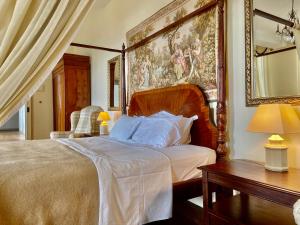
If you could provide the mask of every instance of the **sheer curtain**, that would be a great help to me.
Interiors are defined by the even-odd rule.
[[[295,42],[298,55],[298,56],[300,60],[300,24],[298,23],[297,22],[294,26],[293,32],[295,36]]]
[[[79,26],[93,4],[94,0],[0,0],[0,98],[0,126],[4,124],[23,104],[27,102],[34,93],[50,74],[52,70],[69,46]]]
[[[268,69],[268,56],[263,56],[261,57],[257,57],[254,63],[255,63],[255,70],[256,68],[255,75],[255,90],[256,96],[254,97],[268,97],[270,96],[269,89],[269,82],[270,84]]]

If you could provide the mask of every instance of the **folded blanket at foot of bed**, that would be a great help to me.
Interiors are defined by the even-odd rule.
[[[84,225],[89,224],[94,225],[98,225],[99,195],[99,190],[97,172],[93,163],[90,159],[53,140],[44,140],[40,141],[26,141],[1,143],[0,148],[0,225],[40,225],[49,224],[72,225]]]

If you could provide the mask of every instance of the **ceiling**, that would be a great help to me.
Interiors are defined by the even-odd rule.
[[[253,20],[254,22],[253,26],[254,30],[254,41],[255,45],[258,45],[275,49],[291,46],[293,44],[287,44],[286,42],[282,41],[277,37],[276,38],[275,32],[277,27],[277,23],[273,21],[257,16],[255,16]],[[289,14],[288,14],[291,10],[292,4],[292,0],[253,0],[253,9],[258,9],[274,15],[286,19],[288,19]],[[300,16],[300,0],[295,0],[294,7],[298,16]],[[282,29],[284,25],[280,25],[280,29]]]
[[[283,18],[288,18],[288,13],[291,9],[292,5],[292,0],[253,0],[253,8],[256,8],[272,14]],[[294,0],[295,8],[298,14],[300,11],[300,0]]]

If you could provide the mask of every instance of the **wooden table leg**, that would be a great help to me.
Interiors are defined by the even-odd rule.
[[[202,181],[203,183],[202,188],[203,186],[203,205],[204,217],[203,215],[204,221],[204,225],[209,225],[209,218],[208,209],[212,207],[212,193],[209,187],[207,172],[205,171],[203,171]]]
[[[229,188],[224,187],[217,185],[216,190],[216,201],[220,201],[225,198],[233,196],[233,190]]]

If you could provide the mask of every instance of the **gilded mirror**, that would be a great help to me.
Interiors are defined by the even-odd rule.
[[[288,0],[245,0],[245,23],[246,79],[246,105],[251,106],[269,103],[294,103],[300,101],[300,57],[296,48],[296,39],[299,31],[293,29],[294,24],[299,22],[298,13],[300,13],[300,1]]]
[[[117,111],[121,110],[121,56],[117,56],[108,61],[107,67],[108,74],[107,76],[108,80],[108,109],[111,111]]]

